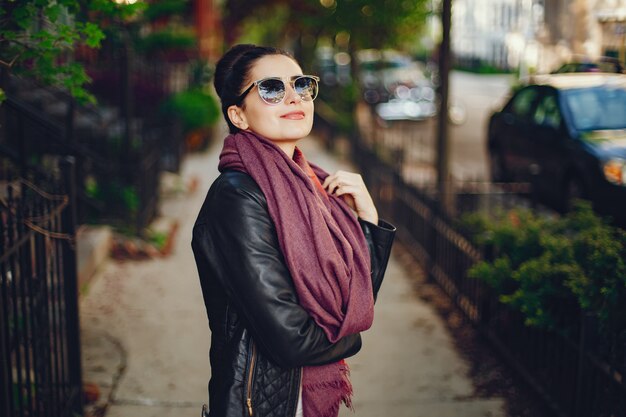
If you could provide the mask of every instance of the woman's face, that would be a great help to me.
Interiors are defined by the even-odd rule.
[[[303,74],[299,65],[289,57],[282,55],[268,55],[257,60],[251,70],[247,82],[244,86],[244,91],[255,81],[270,77],[279,77],[286,82],[286,92],[284,100],[276,105],[269,105],[262,100],[255,86],[249,93],[241,106],[237,109],[243,125],[236,125],[243,130],[248,130],[256,133],[270,140],[284,144],[288,142],[294,142],[308,135],[312,128],[314,109],[313,101],[303,101],[288,81],[293,76]]]

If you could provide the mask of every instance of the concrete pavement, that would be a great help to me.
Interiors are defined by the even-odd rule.
[[[100,400],[87,408],[92,414],[110,417],[199,416],[201,404],[207,401],[207,385],[210,374],[208,354],[210,336],[196,269],[190,247],[191,229],[208,187],[217,174],[217,158],[222,144],[219,139],[207,152],[186,157],[179,180],[182,186],[195,177],[200,180],[196,193],[182,191],[170,196],[162,202],[161,212],[164,217],[179,219],[180,225],[172,254],[165,258],[140,261],[107,261],[91,280],[81,299],[81,318],[84,380],[96,384],[100,391]],[[406,271],[393,255],[378,299],[374,327],[363,335],[364,347],[356,357],[349,359],[355,392],[354,405],[357,417],[427,417],[505,417],[504,402],[500,399],[476,398],[466,363],[457,352],[442,320],[431,307],[417,297],[411,288],[412,276],[421,271]],[[304,140],[301,145],[307,158],[328,170],[350,169],[350,165],[327,153],[312,137]],[[341,417],[353,415],[349,410],[342,408]]]

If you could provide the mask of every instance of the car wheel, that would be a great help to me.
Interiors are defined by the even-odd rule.
[[[492,182],[505,182],[509,181],[509,177],[506,169],[504,164],[504,160],[501,153],[498,149],[492,149],[489,153],[491,176]]]
[[[563,200],[563,208],[565,212],[569,212],[574,208],[574,204],[576,200],[588,200],[588,195],[586,189],[583,183],[578,177],[572,177],[568,179],[564,188],[565,194]]]

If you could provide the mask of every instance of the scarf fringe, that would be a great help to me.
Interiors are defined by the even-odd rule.
[[[346,363],[344,362],[339,370],[341,375],[341,380],[325,381],[319,381],[311,383],[307,383],[303,384],[303,389],[310,393],[327,390],[340,391],[342,394],[339,400],[329,409],[319,417],[337,417],[340,405],[342,402],[350,411],[355,412],[352,400],[353,392],[353,387],[350,380],[350,369]]]

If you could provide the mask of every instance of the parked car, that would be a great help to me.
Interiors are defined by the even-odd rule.
[[[620,224],[626,224],[626,75],[602,73],[569,73],[536,77],[533,84],[527,85],[518,90],[502,108],[491,116],[488,126],[488,150],[492,179],[496,182],[530,182],[540,200],[558,209],[567,210],[574,198],[583,198],[591,200],[598,211],[613,216]]]
[[[437,113],[437,105],[436,86],[433,81],[437,77],[433,73],[433,69],[421,61],[417,61],[405,54],[394,50],[383,50],[368,49],[357,52],[358,74],[358,79],[363,99],[367,104],[371,105],[377,117],[386,122],[401,120],[419,121],[434,117]],[[465,107],[460,100],[451,100],[448,113],[451,124],[464,124],[466,117]]]
[[[422,94],[431,94],[424,88],[433,88],[432,84],[425,74],[426,68],[423,64],[400,52],[392,50],[381,51],[373,49],[368,49],[357,52],[358,76],[359,85],[365,102],[372,105],[386,102],[390,100],[411,100],[416,101],[422,99]]]
[[[583,57],[578,57],[569,62],[562,65],[559,68],[552,72],[553,74],[579,72],[592,72],[615,73],[624,73],[624,69],[621,63],[617,58],[607,57],[603,57],[593,60],[587,59]]]

